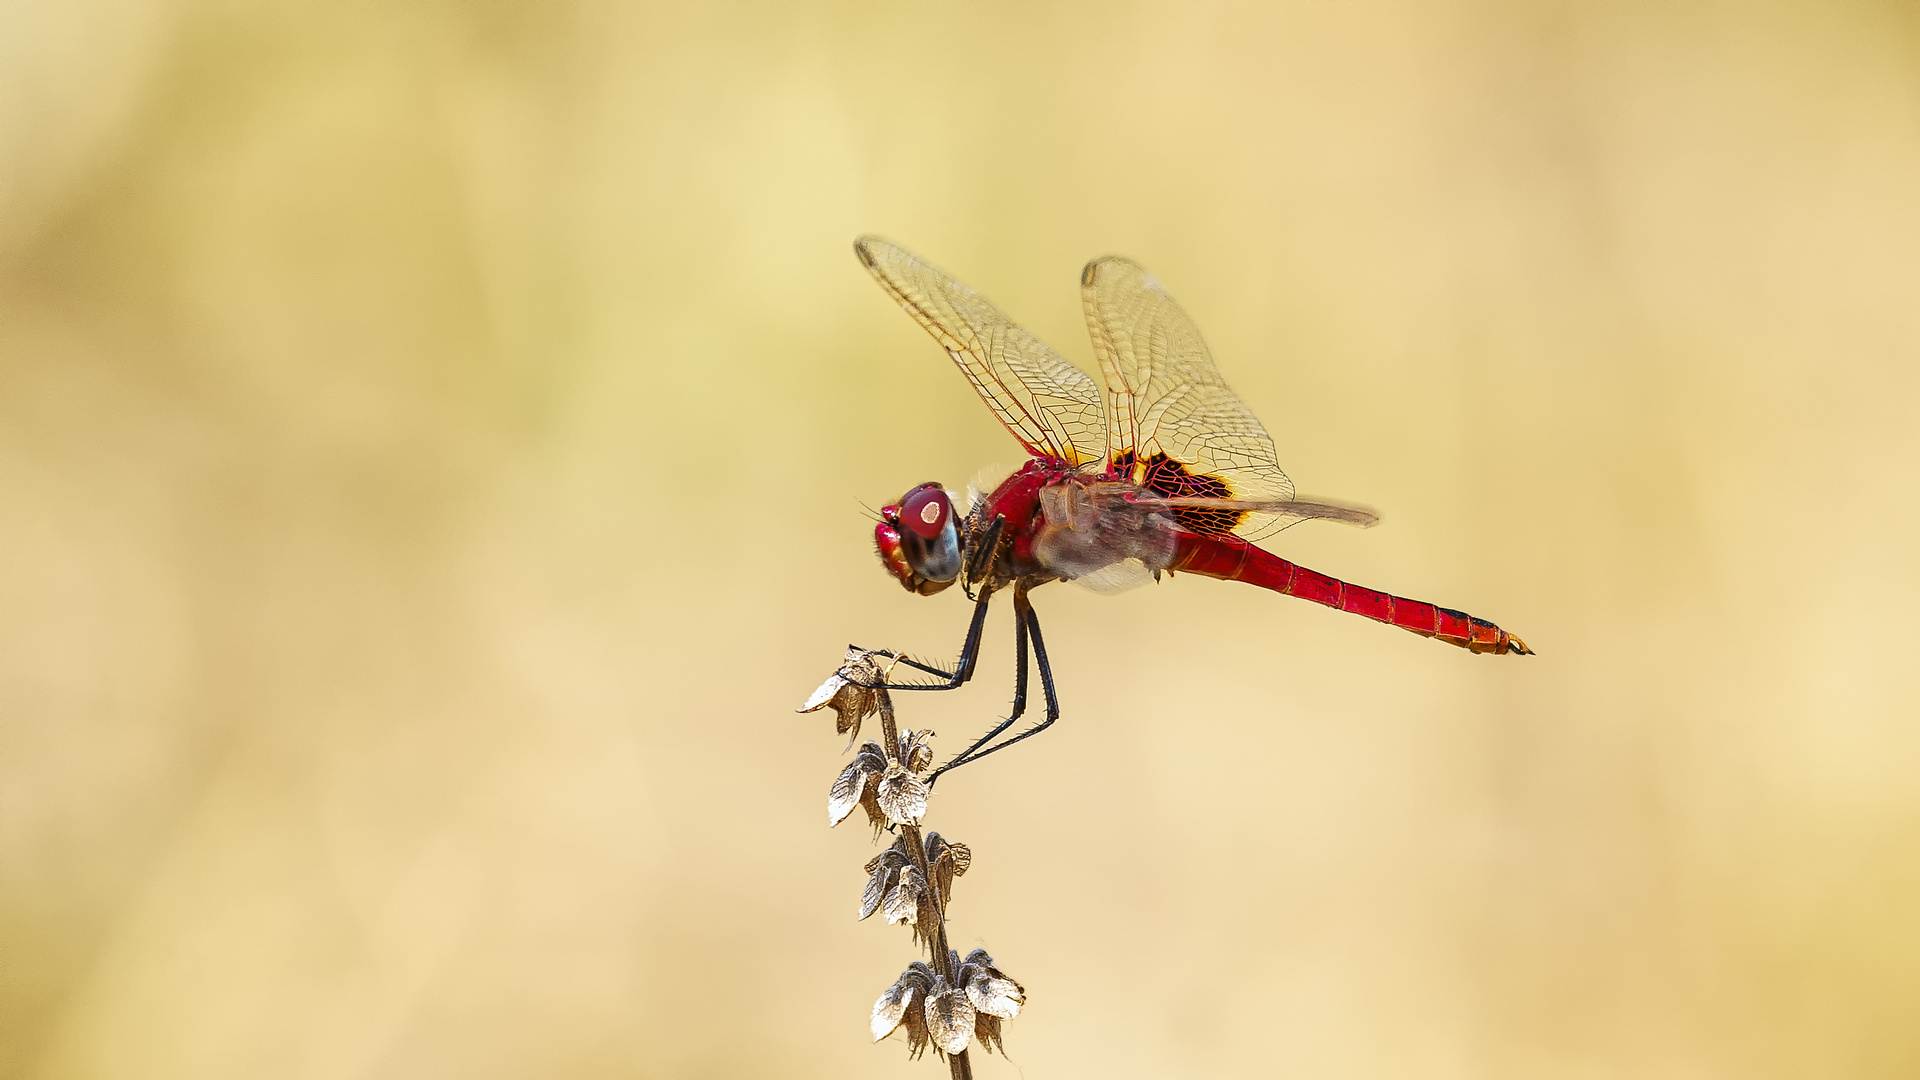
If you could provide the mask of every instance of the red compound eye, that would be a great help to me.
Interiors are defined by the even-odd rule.
[[[923,539],[931,540],[937,537],[946,526],[952,514],[952,505],[945,491],[936,484],[928,484],[909,492],[900,504],[899,519],[901,524]]]

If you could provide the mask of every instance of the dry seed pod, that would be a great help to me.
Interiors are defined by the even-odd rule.
[[[878,910],[897,883],[903,870],[911,865],[911,859],[900,849],[904,838],[893,846],[881,852],[865,865],[869,878],[863,893],[859,918],[864,920]]]
[[[970,865],[971,853],[965,844],[947,842],[937,831],[929,831],[924,840],[927,860],[933,883],[938,892],[942,908],[951,899],[953,879],[964,874]]]
[[[956,968],[956,982],[965,987],[969,999],[980,1012],[1004,1019],[1015,1018],[1024,1002],[1024,988],[1012,979],[1008,978],[994,966],[992,957],[981,949],[976,949]]]
[[[968,1001],[975,1009],[975,1038],[986,1052],[1001,1051],[1002,1022],[1016,1017],[1024,1003],[1024,988],[1000,972],[993,964],[992,958],[983,950],[975,949],[964,963],[956,963],[955,982],[964,987]]]
[[[890,762],[875,787],[875,801],[888,822],[894,824],[916,824],[926,814],[929,791],[924,781],[897,762]]]
[[[876,1002],[871,1017],[871,1031],[876,1042],[904,1025],[907,1029],[910,1054],[917,1056],[929,1043],[942,1055],[959,1054],[975,1041],[988,1053],[1002,1050],[1002,1021],[1015,1018],[1024,1002],[1024,989],[999,971],[985,950],[974,950],[963,963],[954,952],[948,954],[957,976],[951,984],[925,963],[916,960]]]
[[[925,815],[930,792],[923,777],[934,765],[927,730],[897,729],[886,692],[858,685],[883,681],[873,654],[851,649],[843,666],[803,705],[802,713],[832,706],[838,715],[836,731],[858,734],[862,719],[879,712],[885,734],[880,742],[864,742],[836,779],[829,793],[829,825],[839,824],[859,805],[876,831],[899,829],[894,842],[866,863],[859,918],[882,913],[889,923],[908,922],[916,941],[928,945],[939,967],[917,960],[874,1002],[869,1027],[876,1042],[904,1026],[910,1055],[916,1058],[931,1046],[959,1076],[970,1075],[965,1052],[975,1041],[988,1053],[1002,1051],[1002,1023],[1017,1016],[1025,1002],[1024,988],[1000,972],[987,952],[976,949],[963,961],[947,945],[944,914],[954,881],[971,867],[971,849],[933,832],[921,835],[917,823]]]
[[[907,1030],[908,1047],[911,1056],[918,1057],[928,1045],[929,1039],[924,1008],[919,1006],[931,992],[938,978],[926,963],[915,960],[896,982],[882,994],[873,1007],[869,1029],[875,1042],[882,1040],[904,1024]]]
[[[879,743],[869,742],[861,746],[852,760],[835,780],[830,790],[828,812],[830,827],[838,824],[857,806],[867,806],[869,820],[878,827],[884,815],[880,813],[878,804],[873,802],[873,786],[877,778],[887,770],[888,764]]]
[[[822,684],[796,712],[807,713],[830,707],[836,712],[836,734],[850,733],[849,746],[857,738],[862,721],[878,710],[879,693],[855,683],[877,684],[884,681],[884,674],[875,663],[872,654],[850,647],[841,667]]]
[[[896,757],[889,760],[879,742],[864,742],[830,787],[828,810],[829,826],[837,825],[857,806],[865,810],[869,823],[878,831],[891,825],[915,824],[926,813],[929,789],[919,774],[931,765],[932,753],[925,741],[930,732],[907,730],[899,733]]]
[[[928,1030],[934,1046],[946,1054],[957,1054],[965,1050],[976,1031],[976,1011],[962,991],[937,981],[935,987],[927,997],[924,1008]]]
[[[908,865],[900,870],[897,880],[882,903],[880,911],[888,923],[906,922],[918,930],[927,924],[922,917],[921,903],[927,892],[927,882],[916,866]]]

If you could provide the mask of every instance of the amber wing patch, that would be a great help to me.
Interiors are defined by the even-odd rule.
[[[1115,454],[1111,463],[1114,472],[1132,478],[1142,486],[1166,498],[1233,498],[1234,494],[1226,483],[1217,477],[1192,473],[1185,466],[1160,452],[1142,459],[1132,449]],[[1215,508],[1180,507],[1170,511],[1182,529],[1202,535],[1224,535],[1232,533],[1250,514],[1245,511]]]
[[[1109,458],[1114,471],[1163,492],[1274,503],[1292,501],[1295,487],[1278,465],[1273,442],[1257,418],[1225,382],[1194,323],[1159,283],[1131,260],[1110,256],[1089,263],[1082,276],[1083,302],[1091,336],[1106,384]],[[1225,530],[1253,540],[1309,515],[1188,508],[1180,511],[1181,520]],[[1147,478],[1146,469],[1163,478],[1157,483]]]

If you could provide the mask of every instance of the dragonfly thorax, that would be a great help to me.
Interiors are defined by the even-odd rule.
[[[1079,477],[1069,477],[1038,492],[1043,519],[1033,543],[1034,555],[1048,571],[1068,580],[1079,580],[1124,563],[1137,563],[1140,570],[1152,576],[1169,567],[1174,560],[1179,530],[1171,514],[1143,507],[1132,498],[1138,494],[1153,495],[1124,480],[1085,480]]]

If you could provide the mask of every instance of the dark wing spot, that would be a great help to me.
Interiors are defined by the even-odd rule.
[[[1212,475],[1192,473],[1181,463],[1168,457],[1165,453],[1156,453],[1144,460],[1143,486],[1167,497],[1232,498],[1234,493],[1226,482]],[[1180,527],[1190,532],[1203,535],[1228,535],[1245,519],[1245,512],[1202,508],[1178,508],[1172,511]],[[1138,461],[1130,450],[1114,456],[1114,472],[1130,473]]]

